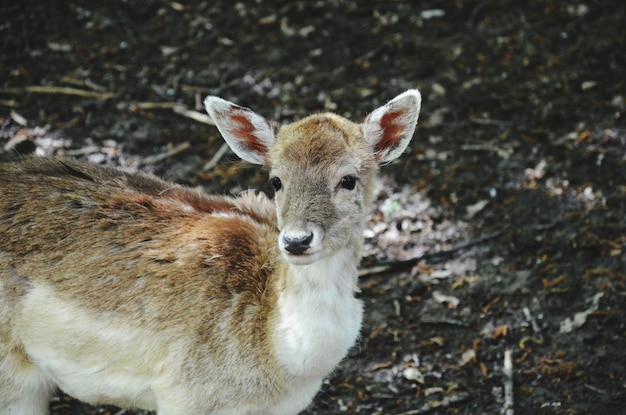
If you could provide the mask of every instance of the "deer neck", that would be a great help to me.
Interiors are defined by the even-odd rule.
[[[355,247],[346,247],[341,249],[333,256],[321,259],[310,265],[292,265],[285,262],[284,285],[278,292],[274,338],[279,361],[286,372],[295,377],[322,377],[332,370],[353,344],[359,332],[362,318],[362,304],[354,295],[358,291],[357,280],[357,267],[359,254],[355,253]]]

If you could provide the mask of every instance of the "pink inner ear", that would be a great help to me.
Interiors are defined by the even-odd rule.
[[[255,133],[256,132],[256,128],[246,115],[232,114],[231,118],[237,125],[237,127],[233,129],[232,133],[241,140],[240,144],[247,149],[261,154],[267,154],[268,149],[266,145],[259,139]]]
[[[382,136],[374,148],[374,152],[377,158],[379,159],[385,154],[392,150],[399,145],[403,136],[406,127],[401,123],[397,123],[397,119],[403,116],[404,112],[400,110],[388,111],[380,118],[380,125],[382,133]]]

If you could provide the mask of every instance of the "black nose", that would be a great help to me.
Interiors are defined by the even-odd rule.
[[[313,233],[299,237],[292,238],[286,235],[284,236],[285,248],[290,253],[298,255],[302,254],[309,248],[310,244],[313,239]]]

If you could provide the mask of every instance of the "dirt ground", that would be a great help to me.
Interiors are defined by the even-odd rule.
[[[367,312],[360,340],[305,413],[310,414],[501,414],[511,398],[515,414],[626,414],[626,122],[626,1],[576,1],[450,0],[398,1],[321,0],[317,1],[146,1],[25,0],[0,4],[0,161],[28,153],[69,155],[94,162],[150,171],[168,179],[225,194],[251,187],[269,190],[264,172],[239,161],[230,153],[215,157],[223,144],[214,127],[205,123],[200,100],[212,93],[246,106],[278,122],[291,121],[311,112],[331,110],[356,120],[405,89],[419,87],[424,97],[421,119],[411,147],[399,162],[383,167],[380,190],[368,232],[361,284]],[[60,394],[50,405],[51,415],[140,413],[105,407],[92,408]],[[512,388],[506,368],[512,367]]]

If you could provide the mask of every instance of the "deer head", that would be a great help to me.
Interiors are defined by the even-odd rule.
[[[353,250],[356,255],[360,255],[363,228],[368,206],[372,202],[375,176],[380,164],[390,162],[400,156],[412,138],[420,112],[421,96],[417,90],[408,90],[370,113],[362,124],[357,124],[333,113],[316,114],[280,128],[275,135],[271,123],[251,110],[214,96],[207,97],[204,102],[207,110],[223,137],[235,153],[245,161],[271,166],[270,181],[274,188],[280,234],[278,244],[283,255],[292,265],[310,265],[321,258],[329,257],[346,248]]]

